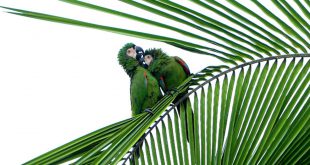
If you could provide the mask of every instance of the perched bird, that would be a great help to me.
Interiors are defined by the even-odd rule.
[[[169,56],[160,49],[158,49],[153,48],[145,51],[145,54],[144,59],[145,63],[148,67],[147,68],[155,77],[158,81],[162,90],[165,92],[163,93],[168,93],[176,89],[186,78],[190,76],[190,71],[188,66],[180,57],[174,56]]]
[[[118,57],[119,64],[122,66],[130,78],[130,95],[131,103],[132,117],[145,111],[152,112],[148,110],[161,98],[162,94],[161,94],[158,82],[152,75],[149,71],[142,67],[144,61],[139,59],[143,58],[143,53],[144,53],[142,48],[131,43],[127,43],[119,50]]]
[[[162,90],[163,90],[165,94],[172,94],[176,89],[186,78],[190,76],[190,70],[188,66],[180,57],[174,56],[169,56],[160,49],[153,48],[151,49],[147,49],[145,52],[144,61],[145,63],[148,67],[147,68],[155,77],[158,81]],[[173,103],[175,103],[187,93],[187,91],[182,93],[177,96]],[[177,109],[180,115],[180,104],[179,106],[178,104]],[[186,99],[183,103],[183,107],[186,107]],[[189,141],[188,131],[187,130],[186,132],[187,136],[187,140]],[[188,130],[188,125],[186,121],[186,129]],[[187,116],[185,112],[185,118]],[[191,119],[194,121],[194,118]],[[192,116],[193,118],[193,114],[192,112]]]

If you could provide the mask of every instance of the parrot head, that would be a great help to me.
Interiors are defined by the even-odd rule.
[[[135,69],[139,64],[143,66],[145,65],[144,60],[144,50],[139,46],[134,45],[136,44],[131,43],[127,43],[119,50],[118,57],[119,64],[121,65],[130,77]]]
[[[153,61],[153,56],[149,54],[148,54],[144,56],[144,60],[147,66],[148,65],[149,66]]]
[[[145,64],[149,67],[156,61],[158,61],[159,58],[161,62],[167,61],[168,57],[169,58],[167,54],[162,51],[161,49],[151,48],[152,49],[148,49],[145,51],[144,60]]]

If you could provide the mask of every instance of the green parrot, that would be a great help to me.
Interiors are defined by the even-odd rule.
[[[165,92],[163,93],[168,93],[174,90],[191,74],[188,66],[180,57],[174,56],[169,56],[160,49],[153,48],[151,49],[147,49],[145,52],[144,60],[146,64],[148,69],[155,77],[158,81],[162,90]]]
[[[159,86],[158,82],[153,76],[150,72],[141,65],[141,61],[138,60],[143,59],[143,53],[144,53],[142,48],[132,43],[127,43],[119,50],[118,57],[119,64],[122,66],[130,78],[130,96],[131,104],[132,116],[135,116],[145,111],[152,113],[150,109],[162,96]]]
[[[176,90],[177,87],[187,78],[191,75],[190,70],[188,66],[180,57],[174,56],[169,56],[160,49],[152,48],[151,49],[147,49],[145,52],[144,61],[147,66],[148,70],[153,74],[158,81],[162,90],[167,94],[172,94],[172,92]],[[173,103],[175,103],[184,96],[187,92],[187,91],[182,93],[177,96]],[[180,115],[180,109],[181,105],[177,105],[177,109]],[[183,107],[186,107],[186,101],[187,100],[183,101]],[[189,138],[188,133],[186,130],[187,135],[187,139],[189,142]],[[186,128],[188,131],[188,125],[186,121]],[[191,119],[194,121],[194,118]]]

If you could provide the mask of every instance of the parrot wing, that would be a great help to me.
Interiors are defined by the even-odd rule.
[[[167,88],[165,84],[164,78],[162,75],[159,80],[159,83],[160,87],[164,90],[162,91],[167,91]]]
[[[145,70],[137,70],[136,74],[133,77],[131,81],[131,100],[132,116],[134,116],[143,112],[143,105],[148,96],[147,85],[148,83],[147,74]]]
[[[190,70],[188,66],[185,62],[185,61],[180,58],[181,57],[175,56],[174,55],[174,59],[180,64],[187,75],[188,77],[191,73],[190,72]]]

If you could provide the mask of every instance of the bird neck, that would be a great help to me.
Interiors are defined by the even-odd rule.
[[[148,70],[151,72],[159,72],[157,71],[162,70],[162,68],[168,64],[171,58],[170,57],[165,55],[166,56],[161,56],[153,59],[152,63],[149,65]]]
[[[122,65],[127,74],[131,77],[133,76],[136,70],[139,65],[139,63],[136,59],[130,58],[129,57],[123,65]]]

